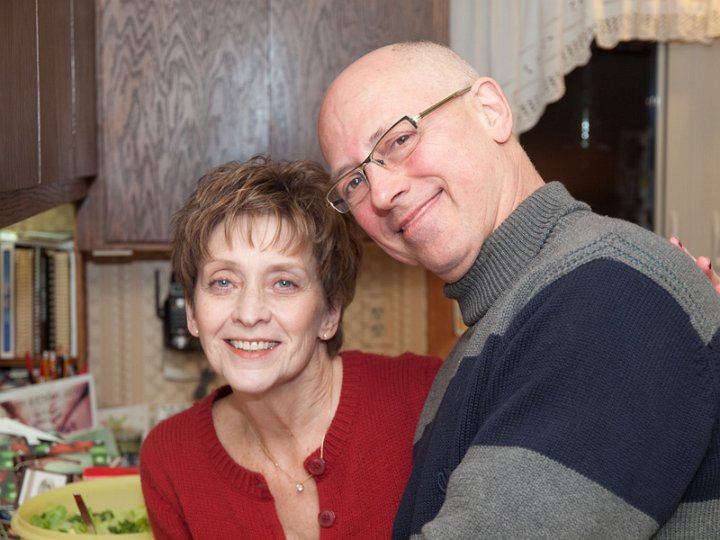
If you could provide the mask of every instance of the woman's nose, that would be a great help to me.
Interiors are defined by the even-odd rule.
[[[270,311],[268,302],[266,297],[262,290],[252,287],[239,290],[235,299],[235,303],[233,311],[233,320],[241,323],[247,326],[252,326],[260,322],[269,320],[270,316]]]

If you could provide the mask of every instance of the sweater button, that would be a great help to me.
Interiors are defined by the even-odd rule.
[[[330,510],[322,510],[318,515],[318,521],[321,527],[327,528],[332,526],[335,520],[335,513]]]
[[[318,457],[309,461],[308,466],[308,471],[314,476],[320,476],[325,472],[326,466],[325,459]]]

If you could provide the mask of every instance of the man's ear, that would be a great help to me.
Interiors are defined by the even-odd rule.
[[[507,141],[512,135],[512,130],[513,122],[511,109],[502,90],[496,81],[486,76],[475,81],[470,91],[473,106],[476,107],[481,119],[491,136],[496,142],[501,144]]]

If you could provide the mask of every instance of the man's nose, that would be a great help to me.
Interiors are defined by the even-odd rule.
[[[373,206],[379,209],[388,210],[397,204],[402,195],[409,190],[409,179],[401,169],[393,169],[387,168],[379,164],[373,163],[366,167],[365,173],[370,187],[370,196]]]

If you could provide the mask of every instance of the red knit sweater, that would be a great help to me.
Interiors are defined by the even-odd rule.
[[[343,356],[343,380],[339,404],[324,443],[325,472],[316,478],[319,500],[322,539],[389,538],[395,513],[411,467],[414,430],[428,391],[440,363],[440,359],[407,354],[393,358],[356,352],[345,352]],[[143,443],[140,459],[143,491],[155,537],[160,540],[228,538],[239,539],[285,538],[275,510],[273,498],[262,475],[243,468],[230,457],[221,444],[214,429],[211,412],[213,402],[231,391],[226,385],[188,410],[166,420],[154,428]],[[319,448],[305,462],[318,455]]]

